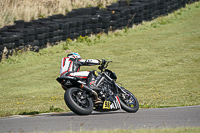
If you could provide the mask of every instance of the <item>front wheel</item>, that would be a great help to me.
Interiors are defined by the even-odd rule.
[[[93,103],[90,97],[89,99],[85,93],[84,93],[82,89],[74,87],[71,88],[67,89],[64,95],[64,99],[67,106],[75,113],[79,115],[87,115],[91,114],[91,113],[93,110]]]
[[[138,111],[139,107],[139,103],[137,99],[132,93],[125,89],[122,90],[126,92],[126,94],[124,93],[120,90],[119,96],[120,100],[121,108],[126,111],[132,113],[134,113]]]

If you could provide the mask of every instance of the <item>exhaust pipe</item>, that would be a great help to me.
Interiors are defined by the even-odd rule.
[[[81,89],[88,91],[86,92],[92,92],[90,93],[94,94],[95,98],[96,101],[97,99],[98,103],[101,102],[103,103],[101,99],[98,98],[98,94],[93,90],[87,86],[82,84],[80,86]]]

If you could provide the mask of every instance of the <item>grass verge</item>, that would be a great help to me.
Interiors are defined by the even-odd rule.
[[[198,127],[187,127],[183,128],[167,128],[159,129],[161,128],[155,129],[144,129],[128,130],[118,129],[114,130],[110,130],[94,131],[82,131],[78,132],[78,131],[58,132],[56,133],[81,133],[79,132],[84,133],[183,133],[181,132],[188,133],[198,133],[200,130],[200,128]]]

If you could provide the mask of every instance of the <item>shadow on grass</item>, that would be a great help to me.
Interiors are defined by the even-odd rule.
[[[60,108],[54,108],[54,106],[50,106],[49,110],[40,112],[38,111],[25,111],[18,114],[21,115],[35,115],[43,113],[57,112],[63,112],[64,110]]]
[[[20,115],[35,115],[41,113],[37,111],[32,111],[30,112],[24,112],[18,114]]]

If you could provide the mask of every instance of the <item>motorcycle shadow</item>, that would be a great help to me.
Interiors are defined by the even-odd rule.
[[[101,115],[116,114],[119,114],[128,113],[122,110],[117,110],[119,111],[93,111],[91,114],[87,115],[82,115],[84,116],[89,116],[92,115],[90,116]],[[53,114],[49,116],[82,116],[80,115],[78,115],[73,112],[67,112],[65,113]]]

